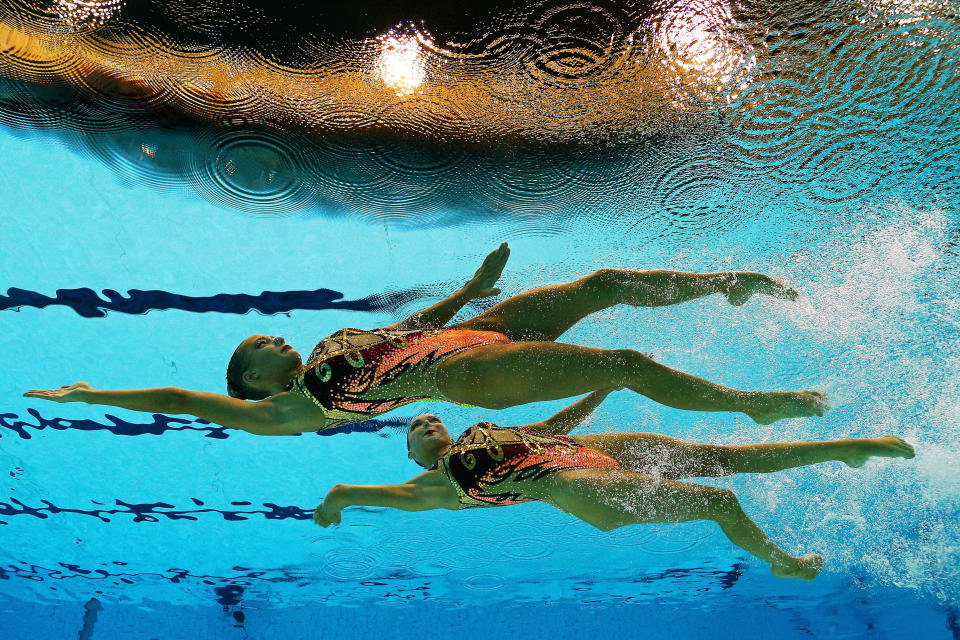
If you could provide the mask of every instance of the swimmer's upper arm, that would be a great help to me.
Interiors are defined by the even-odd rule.
[[[325,417],[321,409],[305,399],[289,392],[281,393],[261,401],[251,402],[214,393],[179,390],[175,400],[176,412],[190,414],[226,427],[241,429],[259,435],[284,435],[321,430],[325,425]]]

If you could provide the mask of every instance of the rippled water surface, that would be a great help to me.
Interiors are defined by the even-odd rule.
[[[275,3],[79,2],[62,1],[5,5],[0,10],[2,123],[16,130],[47,130],[134,181],[163,188],[186,187],[219,204],[267,216],[306,210],[348,211],[430,224],[454,207],[464,215],[567,216],[571,210],[601,208],[606,216],[635,215],[637,199],[683,228],[709,229],[743,220],[721,203],[739,201],[747,211],[759,211],[787,189],[835,213],[846,203],[892,193],[925,201],[952,197],[951,169],[957,156],[956,7],[944,2],[864,2],[759,4],[716,2],[477,4],[461,12],[439,7],[395,4],[363,12],[282,2]]]
[[[580,637],[596,629],[628,634],[639,625],[679,637],[960,637],[960,484],[957,479],[960,252],[960,4],[920,0],[757,3],[714,1],[326,5],[302,2],[1,0],[0,9],[0,295],[5,372],[0,378],[0,623],[13,625],[42,615],[50,627],[38,637],[194,637],[159,613],[171,610],[210,637],[308,637],[313,605],[331,633],[380,635],[459,616],[485,621],[509,605],[527,636]],[[577,326],[563,340],[596,346],[637,348],[674,367],[739,388],[820,388],[832,398],[828,415],[761,427],[740,416],[673,411],[624,391],[611,396],[581,432],[654,431],[698,441],[738,443],[900,434],[918,446],[915,461],[876,461],[857,471],[832,465],[712,482],[737,491],[747,511],[789,551],[822,551],[828,570],[809,586],[777,581],[707,523],[627,528],[602,534],[542,504],[463,512],[400,513],[370,508],[348,510],[339,531],[314,528],[308,515],[333,483],[398,483],[417,473],[403,456],[405,422],[422,409],[438,412],[456,431],[484,418],[506,425],[538,421],[564,405],[533,405],[497,412],[446,405],[414,405],[329,437],[261,438],[192,419],[23,400],[22,390],[86,380],[101,388],[173,385],[221,392],[226,361],[238,341],[251,333],[282,334],[302,352],[340,326],[375,327],[394,322],[454,291],[504,239],[514,251],[500,284],[505,295],[582,276],[599,267],[755,270],[786,278],[802,292],[796,303],[761,298],[735,308],[716,297],[663,309],[610,308]],[[463,314],[475,314],[495,301],[474,301]]]

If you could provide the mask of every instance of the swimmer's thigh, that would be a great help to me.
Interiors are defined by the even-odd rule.
[[[481,314],[454,326],[460,328],[501,332],[514,341],[552,341],[556,339],[585,316],[610,306],[616,302],[611,293],[611,288],[603,277],[605,272],[601,271],[569,283],[539,287],[508,298]]]
[[[554,487],[547,502],[600,529],[606,531],[630,524],[651,523],[669,523],[712,518],[722,494],[721,489],[666,479],[658,479],[641,473],[590,469],[561,471],[553,476]]]

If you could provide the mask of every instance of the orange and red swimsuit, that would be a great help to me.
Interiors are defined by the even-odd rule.
[[[581,469],[621,469],[620,464],[607,454],[578,444],[563,436],[541,436],[521,427],[502,428],[487,422],[481,422],[471,427],[461,435],[435,467],[445,474],[458,493],[460,508],[507,505],[538,500],[543,491],[531,492],[532,485],[550,474],[561,471]]]
[[[292,390],[308,398],[323,410],[326,417],[325,429],[369,419],[403,405],[420,400],[443,399],[436,382],[437,365],[451,356],[481,346],[510,343],[509,338],[499,332],[458,329],[416,330],[379,329],[370,331],[347,328],[336,333],[319,342],[292,382]]]

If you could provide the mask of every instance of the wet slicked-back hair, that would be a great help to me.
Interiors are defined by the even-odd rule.
[[[228,364],[226,376],[228,395],[237,398],[247,400],[260,400],[266,397],[267,393],[251,388],[243,379],[243,375],[248,367],[248,362],[241,349],[242,345],[237,347]]]

